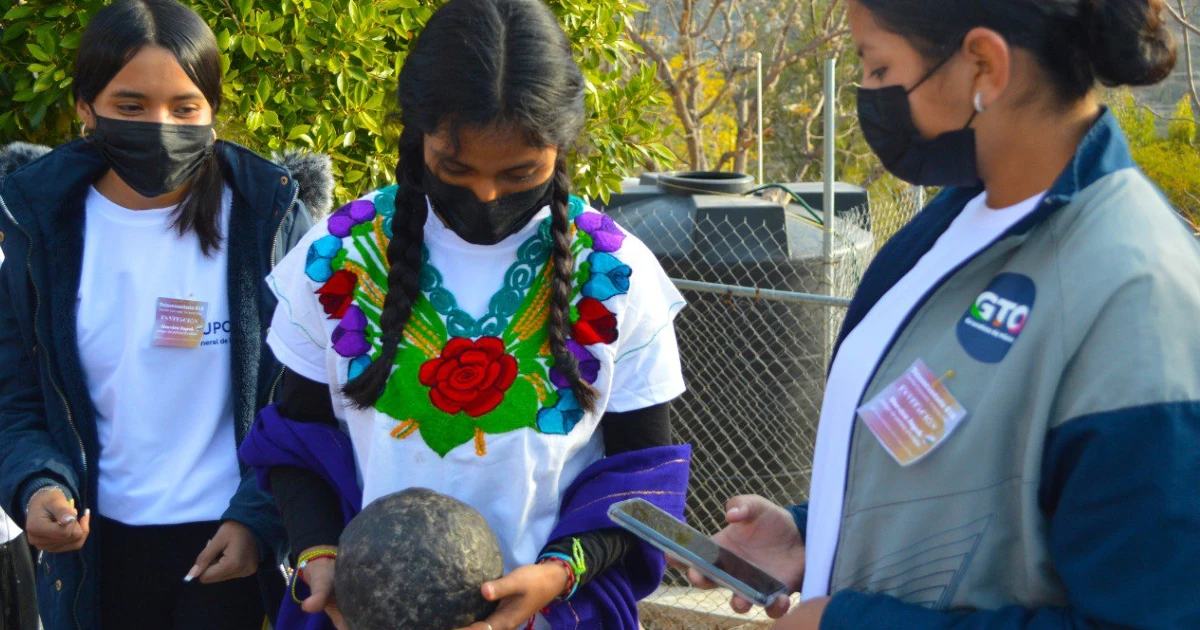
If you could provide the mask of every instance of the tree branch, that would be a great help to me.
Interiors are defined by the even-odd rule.
[[[1183,12],[1177,12],[1173,7],[1168,4],[1164,4],[1165,8],[1169,11],[1172,16],[1183,28],[1200,36],[1200,28],[1190,22],[1185,16]]]
[[[1155,117],[1165,122],[1184,122],[1193,124],[1197,124],[1195,120],[1191,119],[1180,118],[1172,116],[1166,116],[1157,112],[1148,105],[1140,101],[1135,96],[1134,101],[1139,108],[1143,109],[1151,114]]]
[[[1195,76],[1191,43],[1190,38],[1191,33],[1186,28],[1183,32],[1187,76],[1192,102],[1193,118],[1200,123],[1200,92],[1198,92]],[[1184,0],[1178,0],[1181,17],[1186,17]]]

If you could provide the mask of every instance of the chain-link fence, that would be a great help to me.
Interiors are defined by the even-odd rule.
[[[648,226],[657,217],[644,215],[626,227],[645,239],[689,301],[676,323],[688,392],[672,406],[677,440],[693,445],[693,460],[687,512],[688,523],[712,534],[724,524],[724,502],[730,497],[751,492],[787,506],[807,499],[817,424],[830,348],[841,323],[848,300],[879,245],[914,214],[920,201],[916,193],[893,199],[871,199],[871,206],[840,215],[834,226],[833,250],[827,261],[822,246],[823,226],[802,212],[787,215],[786,228],[745,217],[711,216],[692,220],[689,224]],[[696,591],[672,569],[658,592],[643,604],[643,625],[647,629],[756,627],[767,619],[734,615],[728,608],[729,593]]]

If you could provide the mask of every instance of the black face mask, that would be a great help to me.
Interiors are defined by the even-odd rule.
[[[143,197],[154,198],[177,190],[188,182],[212,153],[214,141],[213,125],[191,125],[169,124],[114,119],[95,116],[96,126],[88,135],[88,140],[102,155],[111,169],[131,188]]]
[[[431,199],[435,210],[449,228],[465,241],[478,245],[493,245],[521,230],[548,202],[552,178],[535,188],[507,195],[486,203],[479,201],[472,190],[447,184],[441,180],[426,167],[424,177],[424,188]]]
[[[949,61],[953,54],[936,66],[908,91],[900,85],[876,89],[858,88],[858,112],[860,125],[868,144],[887,170],[900,179],[914,185],[963,187],[978,186],[981,182],[977,171],[975,133],[970,127],[975,117],[974,112],[963,129],[942,134],[932,139],[924,139],[915,126],[910,107],[909,95],[923,84]]]

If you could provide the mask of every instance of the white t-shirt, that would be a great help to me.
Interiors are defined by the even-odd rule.
[[[0,510],[0,544],[6,544],[19,536],[22,532],[13,520],[9,517],[5,511]],[[4,259],[4,255],[2,250],[0,250],[0,264],[2,264]]]
[[[227,260],[226,247],[206,258],[193,231],[181,237],[172,225],[172,209],[131,210],[118,206],[92,188],[86,200],[85,244],[77,308],[78,345],[89,391],[96,410],[100,453],[98,465],[98,513],[129,525],[156,525],[219,520],[240,482],[233,419]],[[228,188],[223,196],[222,233],[226,233],[232,197]]]
[[[523,230],[490,247],[465,243],[430,212],[424,231],[428,263],[421,274],[423,292],[405,331],[405,340],[383,396],[373,409],[357,410],[338,393],[348,377],[378,346],[378,312],[386,285],[385,254],[393,205],[394,186],[348,205],[317,225],[267,279],[280,300],[267,342],[287,368],[311,380],[332,384],[335,412],[352,439],[365,503],[408,487],[425,487],[460,499],[483,513],[497,535],[508,570],[534,561],[556,523],[563,492],[585,468],[604,456],[599,420],[604,411],[629,411],[667,402],[685,391],[672,321],[684,302],[646,246],[576,199],[576,266],[590,262],[587,284],[576,283],[576,302],[583,324],[575,328],[576,355],[584,354],[583,373],[593,379],[600,396],[596,413],[582,414],[569,392],[551,378],[543,350],[549,292],[543,272],[548,247],[539,234],[550,213],[545,208]],[[464,312],[452,315],[451,301]]]
[[[852,433],[860,401],[892,338],[909,314],[929,291],[954,269],[988,247],[1006,231],[1035,209],[1043,197],[1043,193],[1008,208],[995,210],[986,206],[986,193],[970,201],[930,249],[905,276],[886,292],[844,340],[832,365],[823,402],[814,456],[806,541],[806,570],[802,591],[804,600],[827,595],[839,537]]]

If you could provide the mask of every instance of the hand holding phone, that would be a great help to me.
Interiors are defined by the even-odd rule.
[[[667,554],[748,600],[765,607],[770,607],[769,612],[786,612],[786,604],[780,611],[779,596],[789,594],[789,585],[771,575],[745,558],[718,544],[708,537],[643,499],[632,499],[612,505],[609,510],[609,516],[616,523]]]

